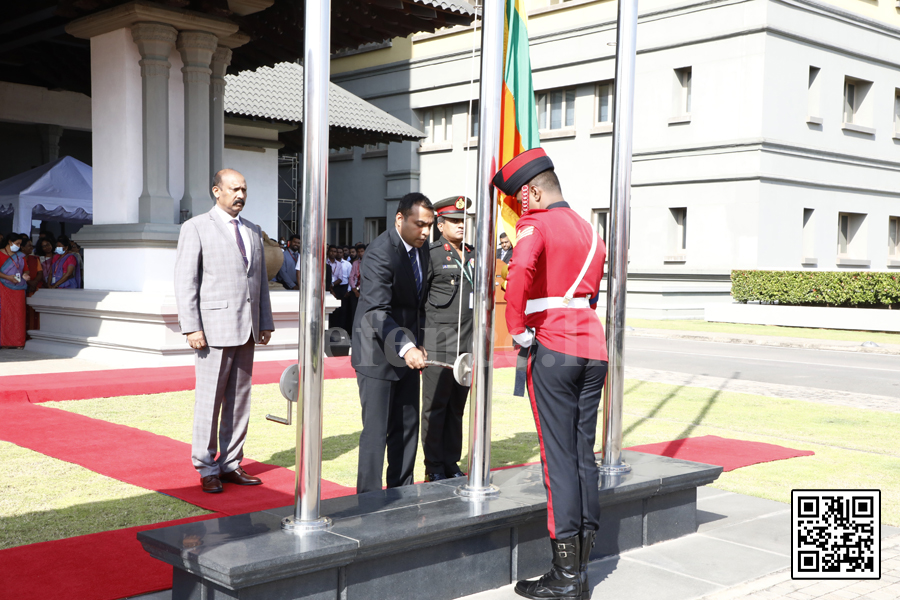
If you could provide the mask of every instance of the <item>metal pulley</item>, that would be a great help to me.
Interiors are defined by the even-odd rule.
[[[266,416],[267,420],[287,425],[292,425],[292,411],[291,403],[296,402],[298,398],[299,382],[299,364],[293,364],[285,369],[282,374],[279,383],[279,389],[288,402],[287,407],[287,417],[286,419],[268,414]]]
[[[473,357],[472,353],[465,353],[458,356],[453,364],[438,361],[430,360],[425,361],[426,366],[436,366],[446,368],[452,370],[454,378],[457,383],[465,387],[470,387],[472,382],[472,377]]]

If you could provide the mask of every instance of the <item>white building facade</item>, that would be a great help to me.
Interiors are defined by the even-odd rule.
[[[729,301],[731,269],[802,270],[900,270],[900,26],[897,10],[798,0],[723,0],[672,3],[641,1],[636,79],[633,181],[629,262],[629,317],[699,318],[709,303]],[[430,135],[422,144],[390,144],[386,153],[357,150],[332,157],[329,217],[336,227],[351,224],[354,241],[374,231],[377,218],[391,220],[396,200],[408,191],[421,191],[434,200],[462,193],[475,194],[477,107],[468,105],[478,94],[478,56],[471,28],[457,28],[395,41],[390,47],[332,61],[333,81]],[[576,0],[545,6],[546,0],[528,3],[532,66],[543,148],[552,156],[568,202],[605,234],[609,204],[616,3]]]

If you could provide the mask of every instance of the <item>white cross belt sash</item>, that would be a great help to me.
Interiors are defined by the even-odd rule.
[[[590,296],[582,298],[573,298],[575,291],[582,281],[592,261],[596,251],[598,235],[592,231],[592,243],[586,260],[576,280],[568,290],[564,297],[552,297],[526,300],[525,315],[543,312],[549,309],[556,308],[590,308]]]

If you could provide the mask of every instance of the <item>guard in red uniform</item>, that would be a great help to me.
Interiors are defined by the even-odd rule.
[[[521,596],[534,599],[590,599],[591,590],[587,580],[587,564],[599,524],[599,478],[593,450],[599,406],[607,370],[607,354],[604,332],[595,310],[607,251],[593,227],[565,203],[551,160],[540,147],[522,153],[503,166],[492,181],[505,194],[516,197],[529,210],[517,223],[515,253],[510,265],[506,294],[508,329],[517,345],[529,348],[527,382],[540,444],[543,479],[547,494],[548,524],[554,558],[549,572],[535,581],[518,581],[515,590]]]

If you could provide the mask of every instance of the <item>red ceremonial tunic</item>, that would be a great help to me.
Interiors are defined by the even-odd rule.
[[[515,335],[525,331],[526,326],[535,329],[537,341],[551,350],[578,357],[608,361],[604,331],[595,309],[604,268],[606,246],[599,238],[593,259],[573,298],[591,297],[591,306],[584,308],[554,308],[525,316],[526,300],[553,297],[563,297],[577,278],[589,254],[592,236],[597,234],[590,225],[564,202],[557,202],[547,209],[531,210],[518,221],[516,228],[517,243],[509,269],[506,293],[506,316],[509,333]]]

